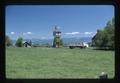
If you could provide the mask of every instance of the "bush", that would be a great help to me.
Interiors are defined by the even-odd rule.
[[[63,40],[59,38],[55,37],[53,43],[53,47],[56,47],[56,44],[59,48],[59,46],[63,46],[64,44]]]
[[[15,45],[18,47],[22,47],[23,45],[22,41],[23,42],[22,36],[21,38],[20,36],[17,40]]]

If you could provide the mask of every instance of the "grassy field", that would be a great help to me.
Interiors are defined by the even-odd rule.
[[[114,76],[114,52],[112,51],[105,51],[89,49],[83,49],[75,48],[77,49],[61,48],[48,48],[46,47],[26,48],[8,47],[10,48],[6,48],[6,77],[9,78],[23,78],[27,79],[31,78],[35,79],[36,78],[40,79],[55,78],[65,78],[69,79],[74,78],[81,79],[85,78],[86,79],[94,79],[98,78],[101,72],[104,71],[108,73],[108,77],[111,78],[115,77]]]

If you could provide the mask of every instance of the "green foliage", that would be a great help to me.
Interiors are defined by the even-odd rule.
[[[53,44],[54,48],[56,46],[54,45],[63,46],[64,43],[63,40],[58,37],[55,37],[54,40]]]
[[[23,45],[22,41],[23,43],[23,38],[21,37],[20,36],[17,40],[15,45],[18,47],[22,47]]]
[[[60,45],[63,46],[64,44],[63,40],[61,38],[60,40]]]
[[[88,46],[91,47],[92,46],[92,42],[88,42]]]
[[[114,31],[115,31],[114,28],[115,30],[114,25],[114,19],[110,20],[112,21],[108,21],[108,22],[104,28],[103,30],[98,30],[96,34],[92,39],[92,45],[97,47],[101,48],[114,49],[115,48],[114,45],[114,36],[115,38]]]
[[[6,36],[5,41],[6,46],[11,46],[12,44],[12,42],[9,36]]]
[[[114,51],[107,51],[88,49],[81,49],[77,48],[70,50],[72,49],[66,48],[58,48],[60,49],[41,47],[27,49],[25,48],[9,47],[11,48],[6,48],[6,76],[7,78],[16,79],[35,79],[33,78],[42,79],[57,78],[62,79],[66,78],[71,79],[69,78],[86,79],[88,78],[93,79],[97,79],[102,71],[104,71],[108,73],[108,78],[112,78],[111,79],[114,77],[115,67]]]

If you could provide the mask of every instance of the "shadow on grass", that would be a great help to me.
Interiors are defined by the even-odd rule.
[[[95,47],[91,48],[94,50],[98,50],[109,51],[113,51],[115,50],[110,48],[104,47]]]

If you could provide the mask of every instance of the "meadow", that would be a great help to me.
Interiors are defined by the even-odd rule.
[[[114,51],[95,50],[94,50],[90,48],[84,49],[74,48],[76,49],[62,48],[57,48],[39,47],[26,48],[22,47],[23,48],[15,47],[6,47],[6,69],[6,78],[15,79],[55,79],[53,78],[62,79],[84,79],[97,79],[102,71],[106,72],[108,74],[108,78],[113,78],[114,76],[115,69]]]

